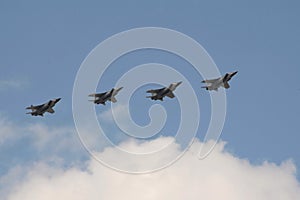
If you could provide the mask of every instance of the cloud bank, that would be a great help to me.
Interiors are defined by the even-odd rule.
[[[0,183],[10,185],[10,188],[3,188],[0,193],[7,200],[54,200],[80,200],[84,199],[95,200],[103,199],[116,200],[155,200],[159,199],[168,200],[180,200],[184,199],[193,200],[205,199],[216,200],[254,200],[291,200],[300,199],[300,185],[296,178],[296,169],[292,161],[285,161],[278,165],[268,162],[257,165],[251,164],[248,160],[239,158],[231,154],[224,149],[225,143],[219,142],[213,152],[205,160],[198,160],[197,155],[202,143],[196,140],[192,146],[181,159],[169,167],[154,173],[139,175],[134,175],[118,172],[105,167],[92,158],[84,163],[81,167],[75,166],[65,169],[48,165],[41,161],[28,168],[14,168],[5,176],[0,179]],[[163,142],[167,138],[159,138],[155,141],[142,143],[131,141],[123,142],[122,145],[131,148],[151,148],[151,146]],[[109,157],[116,159],[122,163],[133,164],[120,156],[114,147],[107,147],[102,153]],[[177,144],[173,144],[172,149],[173,153],[181,151]],[[168,154],[161,155],[161,159],[171,156],[172,152]],[[134,165],[144,165],[135,161]],[[157,159],[152,162],[161,162]],[[23,174],[21,179],[18,174]],[[132,166],[137,168],[140,166]]]
[[[19,80],[15,79],[17,80],[10,79],[12,80],[0,80],[0,91],[10,89],[18,89],[22,87],[24,87],[24,85],[28,85],[29,84],[25,81],[21,81],[18,79]]]

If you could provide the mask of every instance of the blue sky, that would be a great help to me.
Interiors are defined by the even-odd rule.
[[[299,63],[300,41],[299,10],[300,6],[298,1],[188,1],[105,1],[46,1],[11,1],[5,0],[0,2],[0,23],[1,27],[0,48],[0,92],[1,96],[0,117],[14,126],[25,128],[33,124],[42,124],[53,130],[64,127],[74,128],[72,113],[72,91],[76,73],[84,59],[93,48],[108,37],[128,29],[148,26],[170,28],[181,32],[193,38],[205,48],[217,65],[221,73],[238,70],[238,74],[231,82],[231,87],[227,92],[227,116],[221,139],[227,142],[226,148],[236,156],[249,159],[253,163],[260,163],[265,160],[277,163],[290,158],[294,160],[298,170],[300,170],[299,131],[300,109],[299,105],[300,93],[299,77],[300,73]],[[126,55],[115,62],[111,71],[107,71],[107,77],[98,88],[100,92],[110,89],[116,79],[132,66],[152,62],[168,64],[183,73],[192,83],[200,103],[204,122],[199,131],[198,137],[203,139],[203,133],[207,127],[209,112],[209,94],[200,88],[201,77],[196,76],[185,61],[169,53],[152,50],[144,50]],[[14,165],[36,161],[46,155],[51,157],[55,150],[36,152],[30,139],[23,139],[9,143],[1,144],[0,155],[5,164],[0,163],[0,171],[3,175]],[[152,102],[141,97],[150,86],[146,86],[137,91],[131,103],[133,119],[140,125],[147,124],[149,118],[145,115]],[[62,101],[55,106],[56,114],[40,118],[25,115],[25,107],[31,104],[39,104],[55,97],[62,97]],[[64,158],[72,155],[70,159],[81,160],[87,155],[76,138],[73,142],[79,146],[77,151],[58,154]],[[163,103],[172,114],[178,114],[177,110],[171,111],[179,102],[169,100]],[[172,132],[174,127],[170,124],[177,124],[178,117],[170,117],[165,132]],[[95,110],[100,113],[107,109],[100,107]],[[78,159],[75,155],[80,151]],[[112,130],[116,127],[107,126]]]

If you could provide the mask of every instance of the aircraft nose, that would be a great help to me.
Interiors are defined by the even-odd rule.
[[[61,98],[57,98],[56,101],[57,102],[61,100]]]

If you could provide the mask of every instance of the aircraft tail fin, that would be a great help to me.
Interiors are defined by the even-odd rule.
[[[223,82],[227,81],[230,75],[227,73],[226,73],[223,79]]]

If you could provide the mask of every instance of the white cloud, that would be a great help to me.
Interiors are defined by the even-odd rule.
[[[84,151],[77,139],[76,133],[73,128],[65,127],[52,128],[42,124],[29,124],[24,127],[13,123],[0,117],[0,147],[7,144],[14,146],[14,142],[24,138],[30,140],[28,148],[34,148],[40,157],[36,162],[17,165],[0,177],[0,193],[1,199],[10,200],[32,200],[41,199],[46,200],[50,199],[63,200],[70,199],[74,200],[81,199],[107,199],[111,200],[128,199],[137,199],[141,200],[156,199],[172,200],[183,199],[212,199],[245,200],[249,199],[262,200],[276,199],[293,200],[300,198],[300,185],[296,178],[296,168],[292,161],[285,161],[278,165],[268,162],[257,165],[250,164],[248,160],[239,158],[224,150],[224,142],[218,143],[212,154],[203,160],[198,160],[197,156],[201,143],[197,140],[180,160],[169,167],[154,173],[139,175],[132,175],[118,172],[103,166],[92,158],[84,163],[73,164],[66,169],[64,165],[66,161],[70,161],[69,154],[63,156],[61,152],[68,151],[78,155]],[[159,163],[169,159],[180,151],[179,145],[173,143],[168,151],[162,153],[157,157],[150,158],[145,162],[134,162],[120,155],[115,147],[108,147],[98,154],[111,159],[123,166],[139,169],[145,166],[155,166]],[[162,137],[155,140],[144,142],[130,140],[120,143],[121,148],[134,152],[151,152],[170,142],[175,141],[173,137]],[[62,162],[62,164],[51,164],[52,159],[54,163]]]
[[[0,115],[0,146],[4,144],[3,143],[13,139],[19,138],[19,135],[17,133],[16,128],[14,128],[13,124],[4,118],[3,119]]]
[[[29,139],[32,146],[34,146],[37,151],[43,151],[47,149],[51,149],[51,146],[55,146],[56,152],[65,149],[71,150],[73,147],[79,144],[73,144],[74,140],[76,137],[76,133],[74,129],[65,127],[51,128],[43,124],[31,124],[27,125],[22,128],[17,126],[11,122],[0,119],[0,126],[1,124],[0,133],[0,144],[8,143],[12,143],[16,142],[21,139]]]
[[[11,88],[15,89],[20,88],[25,85],[27,84],[27,82],[19,80],[0,80],[0,90],[11,89]]]
[[[79,144],[75,143],[74,145],[74,140],[76,137],[76,133],[74,129],[69,127],[60,127],[52,128],[47,126],[43,124],[31,124],[26,127],[27,136],[31,138],[32,139],[32,143],[38,151],[39,150],[43,150],[48,149],[54,146],[56,151],[62,151],[65,149],[71,150],[75,146]]]
[[[3,154],[7,154],[3,150],[7,150],[15,152],[18,148],[19,153],[21,148],[32,149],[35,154],[33,155],[28,155],[28,158],[34,157],[37,159],[43,159],[44,161],[57,162],[57,163],[62,162],[62,158],[59,157],[63,154],[68,155],[77,155],[85,153],[83,149],[77,136],[76,130],[71,127],[66,127],[64,126],[52,128],[44,124],[39,123],[31,124],[22,124],[22,125],[14,123],[11,121],[4,118],[0,114],[0,156]],[[7,161],[0,163],[0,166],[5,164],[7,166],[10,161]],[[18,160],[18,158],[11,158],[11,160]],[[8,157],[7,155],[4,157]]]
[[[127,105],[118,104],[113,107],[114,109],[114,115],[116,116],[123,121],[126,119],[127,119],[127,117],[126,113],[128,110],[129,109]],[[100,113],[98,116],[100,119],[105,121],[106,122],[110,122],[110,123],[114,122],[114,119],[111,107],[109,109],[105,111]]]
[[[234,156],[224,150],[224,143],[218,143],[213,152],[205,160],[198,160],[197,156],[201,143],[197,140],[182,158],[171,166],[163,170],[153,173],[141,175],[133,175],[117,172],[101,165],[96,161],[92,159],[86,163],[87,169],[80,169],[75,167],[65,170],[59,168],[51,167],[42,163],[38,163],[28,170],[24,170],[26,177],[15,183],[6,194],[6,200],[49,200],[68,200],[66,199],[78,200],[87,199],[92,200],[101,199],[118,200],[122,199],[135,200],[133,199],[144,200],[160,199],[167,200],[183,200],[181,199],[195,200],[204,199],[217,200],[221,199],[226,200],[271,200],[291,200],[300,199],[300,187],[295,175],[296,172],[294,164],[290,161],[282,162],[279,166],[273,163],[265,162],[259,165],[253,165],[246,160]],[[127,145],[131,148],[139,149],[143,147],[148,148],[164,140],[164,138],[158,138],[155,142],[135,143],[131,141],[122,145]],[[113,147],[108,147],[102,154],[119,160],[120,163],[126,162],[130,165],[129,161],[119,155],[117,150]],[[178,145],[173,145],[172,148],[173,153],[179,151]],[[172,151],[167,154],[161,155],[161,160],[166,156],[172,156]],[[142,165],[145,163],[134,163],[134,165]],[[151,162],[160,162],[159,158]]]

